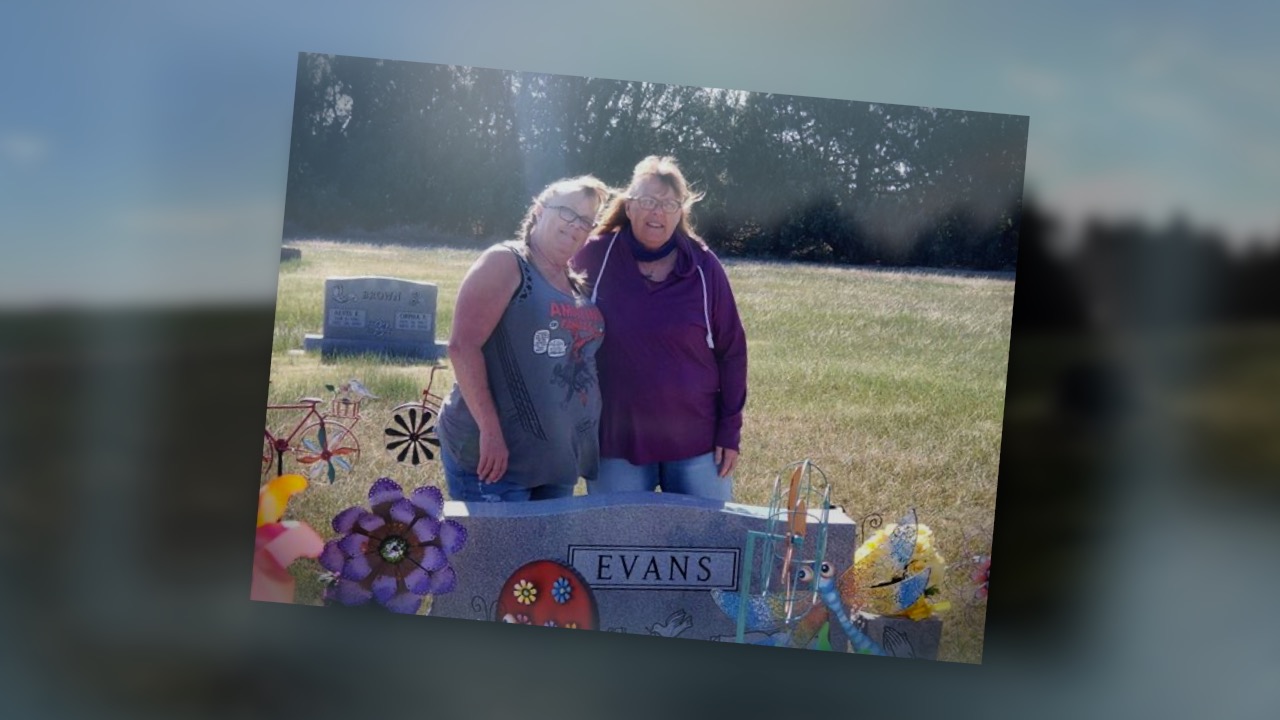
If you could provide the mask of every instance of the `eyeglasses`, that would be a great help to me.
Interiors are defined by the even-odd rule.
[[[660,206],[664,212],[671,214],[679,211],[682,207],[682,203],[674,199],[659,200],[650,196],[627,198],[631,201],[636,202],[644,211],[650,211]]]
[[[567,223],[575,225],[580,228],[586,230],[591,230],[595,224],[595,219],[582,216],[578,214],[573,210],[565,206],[553,205],[547,205],[546,208],[557,210],[561,219]]]

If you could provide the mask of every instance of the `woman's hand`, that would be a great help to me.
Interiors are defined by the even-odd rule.
[[[740,451],[717,446],[714,451],[714,460],[719,469],[719,477],[723,478],[728,476],[734,471]]]
[[[480,435],[479,461],[477,467],[477,474],[482,482],[492,483],[501,479],[507,470],[509,455],[505,440],[500,427],[488,432],[482,431]]]

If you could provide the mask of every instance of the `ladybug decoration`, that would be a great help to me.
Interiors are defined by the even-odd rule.
[[[592,591],[580,574],[571,567],[552,560],[539,560],[525,564],[512,573],[501,588],[495,610],[495,620],[503,622],[575,629],[598,629],[599,623],[597,605]]]

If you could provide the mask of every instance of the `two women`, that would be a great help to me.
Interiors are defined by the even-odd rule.
[[[729,282],[718,259],[692,230],[688,211],[702,196],[692,192],[673,158],[650,156],[637,165],[625,193],[611,201],[591,241],[586,238],[608,190],[590,176],[553,184],[538,197],[526,216],[521,242],[499,244],[487,250],[470,270],[460,289],[449,350],[458,380],[439,421],[447,483],[454,498],[467,501],[537,499],[569,495],[579,476],[587,478],[589,493],[662,490],[730,501],[746,394],[746,341]]]

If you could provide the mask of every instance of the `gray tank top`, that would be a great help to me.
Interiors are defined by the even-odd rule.
[[[528,486],[575,484],[579,476],[595,479],[599,452],[598,426],[601,406],[595,359],[604,331],[603,316],[589,298],[576,294],[567,296],[548,282],[529,260],[525,243],[513,240],[504,244],[516,257],[523,278],[495,329],[482,349],[490,386],[509,453],[509,468],[504,478]],[[466,469],[474,472],[478,465],[479,429],[456,383],[440,412],[438,431],[443,448]]]

